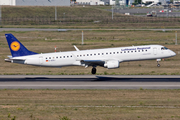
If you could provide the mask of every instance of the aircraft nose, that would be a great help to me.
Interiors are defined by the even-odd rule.
[[[175,56],[177,54],[175,52],[171,51],[170,52],[171,56]]]

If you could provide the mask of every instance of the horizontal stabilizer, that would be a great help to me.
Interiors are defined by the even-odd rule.
[[[6,63],[7,62],[18,61],[25,61],[26,59],[13,58],[11,57],[12,58],[8,58],[4,59]]]

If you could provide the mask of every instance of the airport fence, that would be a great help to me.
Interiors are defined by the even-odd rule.
[[[1,24],[4,25],[59,25],[66,24],[64,25],[75,24],[112,24],[133,23],[146,24],[150,24],[154,23],[159,24],[157,23],[162,24],[167,25],[165,24],[171,25],[175,25],[178,23],[180,23],[180,17],[168,17],[170,18],[162,17],[146,17],[128,16],[114,16],[113,19],[109,16],[87,16],[89,17],[84,16],[80,17],[72,16],[65,16],[67,17],[61,16],[63,17],[58,17],[56,21],[54,17],[21,17],[3,18],[1,20]]]

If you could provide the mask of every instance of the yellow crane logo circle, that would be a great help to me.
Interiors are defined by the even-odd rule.
[[[18,51],[20,48],[20,44],[16,41],[14,42],[12,42],[10,46],[13,51]]]

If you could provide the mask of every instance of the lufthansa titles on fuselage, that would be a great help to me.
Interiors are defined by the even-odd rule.
[[[138,47],[136,48],[129,48],[121,49],[121,51],[125,51],[138,50],[142,50],[151,49],[151,47]]]

